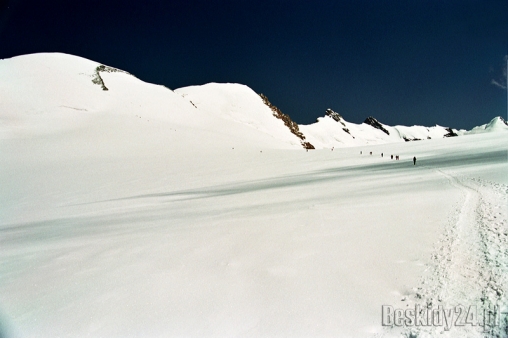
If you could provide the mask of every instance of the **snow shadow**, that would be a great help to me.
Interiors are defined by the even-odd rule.
[[[463,154],[456,154],[450,153],[436,157],[426,157],[421,160],[423,161],[417,161],[417,164],[422,164],[426,166],[442,168],[461,166],[484,164],[505,163],[508,161],[508,150],[502,150],[498,151],[492,151],[483,153]]]
[[[158,220],[167,218],[166,211],[160,204],[199,200],[289,188],[301,188],[308,185],[314,191],[313,184],[322,183],[337,184],[341,186],[339,194],[347,198],[383,192],[383,195],[412,191],[416,186],[427,187],[430,181],[437,178],[433,169],[443,169],[455,167],[481,164],[486,165],[506,162],[507,151],[493,151],[477,154],[449,154],[437,157],[421,157],[415,167],[410,159],[397,161],[388,159],[379,159],[379,162],[372,162],[350,166],[338,166],[316,171],[311,171],[294,175],[273,177],[259,180],[244,181],[194,189],[164,192],[130,196],[81,204],[86,205],[108,203],[113,202],[115,206],[102,206],[97,214],[9,224],[5,224],[0,228],[2,241],[13,243],[26,241],[41,242],[79,236],[86,236],[99,232],[103,235],[117,235],[130,232],[126,225],[141,223],[147,228],[156,227]],[[188,213],[195,213],[195,210],[181,209],[179,205],[171,211],[173,218],[188,217]],[[202,216],[215,214],[214,210],[199,211]],[[418,179],[412,180],[416,170],[421,174],[425,172],[433,175],[418,175]],[[133,202],[118,209],[117,202]],[[155,204],[145,204],[144,199],[155,199]],[[280,192],[291,198],[291,192]],[[238,210],[237,205],[232,210]]]
[[[361,180],[363,175],[371,175],[375,172],[391,172],[395,175],[401,171],[409,173],[415,169],[412,159],[398,161],[387,159],[380,159],[378,163],[361,164],[352,166],[333,167],[328,169],[288,176],[283,176],[258,180],[206,187],[201,189],[195,189],[155,193],[131,196],[101,201],[95,203],[125,200],[157,198],[176,198],[171,201],[183,201],[249,193],[259,191],[288,188],[315,184],[319,183],[354,179]],[[478,154],[448,154],[436,157],[427,156],[417,160],[417,168],[423,167],[430,168],[444,168],[483,164],[504,163],[507,159],[507,151],[492,151]]]
[[[12,329],[10,331],[9,328],[8,329],[6,318],[2,312],[0,312],[0,338],[9,338],[14,337]]]

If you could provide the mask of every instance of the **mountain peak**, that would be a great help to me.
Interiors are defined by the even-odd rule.
[[[329,116],[334,119],[334,120],[339,122],[339,121],[344,118],[338,113],[329,108],[328,108],[325,113],[326,116]]]
[[[378,120],[371,116],[370,116],[366,119],[365,119],[364,123],[369,125],[373,127],[382,131],[388,135],[390,134],[388,130],[383,127],[383,126]]]

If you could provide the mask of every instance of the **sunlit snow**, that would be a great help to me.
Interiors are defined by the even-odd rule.
[[[300,129],[317,149],[308,151],[248,86],[234,84],[210,84],[173,90],[144,82],[124,72],[100,72],[107,91],[92,82],[98,63],[64,54],[39,54],[0,60],[0,334],[20,336],[292,336],[483,336],[480,326],[453,327],[447,332],[441,327],[381,326],[383,304],[405,309],[430,303],[450,308],[463,304],[485,309],[488,302],[505,306],[508,289],[507,162],[508,127],[498,118],[458,137],[443,138],[444,128],[385,126],[390,135],[365,124],[346,123],[348,134],[330,116]],[[485,334],[507,336],[504,328],[500,326]],[[424,140],[405,142],[398,137],[401,133]]]

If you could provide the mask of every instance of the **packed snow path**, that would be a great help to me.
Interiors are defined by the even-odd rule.
[[[490,182],[479,178],[472,178],[446,171],[436,170],[446,177],[450,184],[462,192],[462,196],[449,217],[442,235],[438,242],[432,255],[432,261],[429,265],[420,285],[414,289],[414,294],[403,298],[406,308],[419,304],[430,310],[440,306],[446,310],[453,310],[449,323],[441,319],[439,326],[405,326],[400,334],[410,337],[430,336],[435,337],[506,337],[508,333],[507,323],[508,307],[506,292],[508,292],[508,228],[507,223],[508,185]],[[500,312],[484,323],[484,316],[495,311]],[[477,314],[467,314],[474,309]],[[392,330],[387,332],[393,334]]]

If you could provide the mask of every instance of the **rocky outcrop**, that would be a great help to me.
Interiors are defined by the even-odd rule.
[[[382,131],[388,135],[390,134],[388,130],[385,129],[381,123],[374,118],[375,117],[370,116],[363,122],[373,127]]]
[[[334,120],[340,123],[345,127],[346,126],[343,120],[343,117],[338,113],[329,108],[328,108],[325,113],[325,116],[329,116],[330,117]]]
[[[94,73],[92,80],[93,83],[101,86],[101,88],[105,91],[109,90],[106,86],[103,79],[100,74],[100,72],[106,72],[108,73],[119,72],[131,75],[131,74],[122,70],[115,68],[107,66],[101,64],[101,65],[97,66]]]
[[[347,133],[351,135],[350,130],[347,128],[343,118],[340,114],[336,112],[329,108],[328,108],[325,113],[325,116],[327,116],[331,118],[335,121],[340,123],[343,127],[342,130]]]
[[[306,149],[315,149],[315,148],[311,143],[304,141],[302,141],[302,146]]]
[[[291,132],[298,137],[301,141],[302,146],[306,149],[316,149],[313,145],[304,140],[306,139],[302,132],[299,131],[298,124],[291,119],[289,115],[285,114],[278,108],[275,105],[271,104],[267,97],[263,94],[259,94],[263,101],[265,105],[266,105],[272,110],[273,114],[276,118],[281,119],[284,123],[284,125],[288,127]]]
[[[446,127],[446,131],[449,132],[442,137],[455,137],[459,135],[455,133],[452,129],[448,127],[447,129]]]
[[[415,138],[409,138],[405,136],[403,136],[404,141],[408,142],[411,141],[419,141],[423,139]],[[430,139],[429,137],[428,139]]]

